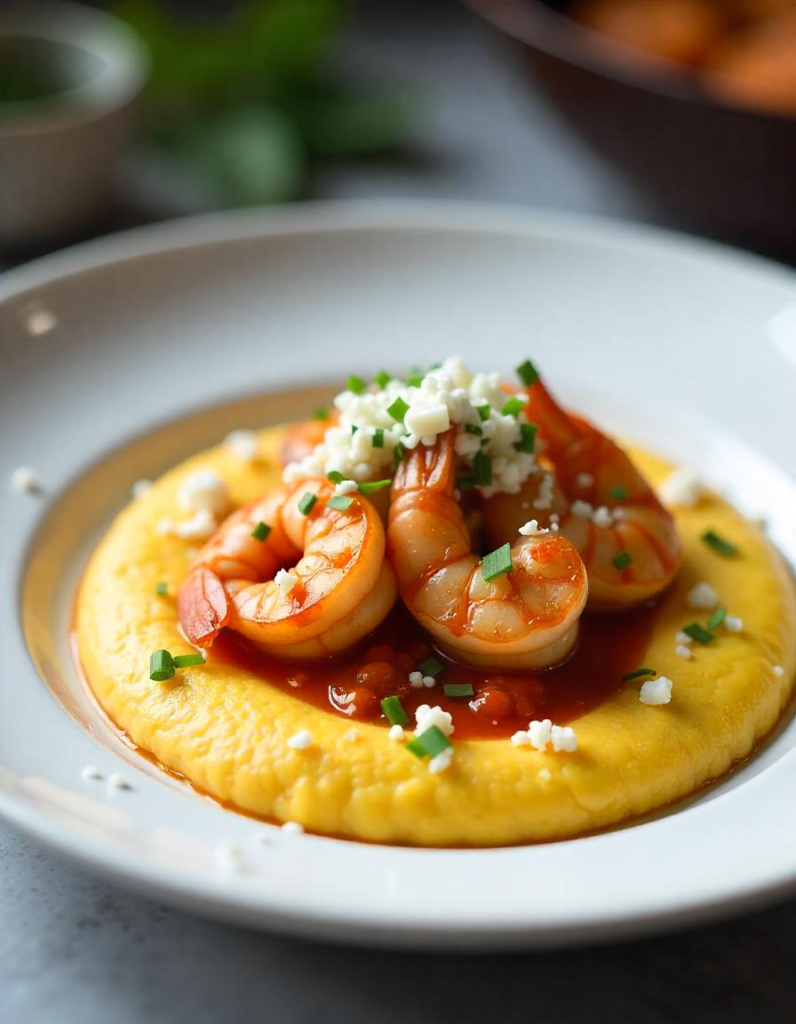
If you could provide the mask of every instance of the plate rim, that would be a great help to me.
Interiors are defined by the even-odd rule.
[[[19,297],[32,289],[102,267],[180,250],[282,235],[400,230],[439,232],[470,232],[535,239],[547,234],[566,242],[689,257],[722,269],[742,270],[796,288],[796,273],[785,265],[714,241],[632,222],[500,204],[461,201],[403,200],[321,201],[280,209],[215,213],[137,228],[71,247],[6,272],[0,279],[0,303]],[[14,826],[65,857],[133,890],[223,919],[234,918],[242,923],[309,937],[397,946],[464,948],[548,947],[567,943],[612,939],[678,927],[690,922],[711,920],[779,899],[796,890],[796,866],[787,878],[763,878],[726,898],[691,902],[637,916],[608,915],[598,919],[543,924],[531,921],[519,925],[482,923],[454,930],[422,924],[402,930],[395,921],[376,922],[356,912],[341,918],[333,909],[312,913],[275,907],[265,911],[259,902],[247,913],[239,894],[188,876],[181,881],[167,865],[136,864],[127,852],[103,848],[96,852],[74,830],[36,815],[29,807],[0,791],[0,814]]]

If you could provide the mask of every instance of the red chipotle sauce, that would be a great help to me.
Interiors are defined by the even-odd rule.
[[[655,617],[655,607],[645,607],[615,616],[586,613],[582,618],[577,646],[567,661],[554,668],[521,673],[493,671],[459,665],[432,647],[428,637],[400,603],[358,649],[325,661],[310,663],[286,662],[270,657],[230,630],[222,631],[208,654],[208,660],[223,662],[345,720],[387,723],[381,711],[382,698],[397,695],[413,723],[415,709],[422,704],[438,705],[452,714],[456,739],[502,739],[528,727],[529,720],[546,718],[563,725],[600,705],[622,687],[622,677],[641,666],[650,641]],[[417,670],[421,662],[432,656],[444,665],[433,688],[414,688],[409,681],[409,673]],[[473,696],[445,696],[445,684],[471,684]]]

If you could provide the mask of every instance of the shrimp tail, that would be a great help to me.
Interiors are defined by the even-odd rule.
[[[228,622],[230,615],[230,603],[223,584],[215,572],[206,566],[199,564],[193,568],[179,590],[178,599],[178,608],[179,620],[187,638],[194,645],[206,648],[211,646],[220,631]]]

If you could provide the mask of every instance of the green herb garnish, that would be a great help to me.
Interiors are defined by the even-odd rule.
[[[467,424],[465,427],[465,432],[477,436],[483,436],[483,430],[480,426],[473,424]]]
[[[165,581],[161,581],[156,584],[155,589],[155,594],[158,596],[166,596],[168,592],[168,585]]]
[[[409,716],[403,707],[399,697],[393,695],[382,699],[380,703],[383,713],[391,725],[405,725],[409,720]]]
[[[489,486],[492,482],[492,458],[483,451],[478,451],[473,460],[473,474],[476,485],[481,486]]]
[[[715,632],[724,621],[727,613],[725,606],[718,606],[711,615],[707,623],[707,629],[711,632]]]
[[[474,696],[474,691],[472,683],[450,683],[444,685],[443,690],[445,696],[457,698]]]
[[[425,676],[435,677],[441,673],[445,667],[443,663],[431,655],[418,664],[417,669]]]
[[[318,499],[316,495],[311,492],[305,492],[305,493],[300,500],[298,506],[299,511],[305,516],[309,515],[317,502]]]
[[[516,367],[516,373],[524,385],[528,387],[532,386],[539,378],[539,375],[531,360],[527,360]]]
[[[392,378],[390,374],[385,371],[380,371],[375,374],[374,379],[375,384],[381,389],[385,388]]]
[[[489,404],[484,404],[475,407],[478,414],[482,422],[488,420],[491,414],[491,408]]]
[[[173,663],[176,668],[181,668],[204,664],[206,659],[200,654],[196,653],[194,654],[178,655],[173,657]]]
[[[358,489],[361,494],[365,495],[377,492],[390,486],[392,482],[391,479],[384,479],[380,480],[361,483],[358,485]]]
[[[623,676],[621,681],[626,682],[645,676],[656,676],[658,671],[648,668],[639,668]]]
[[[384,430],[381,428],[376,428],[372,440],[372,448],[384,448]]]
[[[474,488],[476,485],[473,477],[461,477],[456,479],[456,487],[460,490],[466,490]]]
[[[627,498],[628,494],[627,488],[621,485],[617,485],[610,488],[609,493],[610,498],[615,501],[623,501]]]
[[[329,419],[329,410],[324,407],[320,407],[315,410],[314,415],[314,419],[322,421]]]
[[[501,411],[503,415],[510,415],[516,417],[524,410],[526,404],[525,400],[516,396],[511,396],[506,401],[503,406]]]
[[[521,440],[513,445],[516,450],[533,454],[538,428],[536,424],[520,423],[521,436]]]
[[[367,385],[365,381],[360,377],[356,375],[353,375],[348,378],[347,385],[347,389],[354,394],[359,395],[365,391]]]
[[[406,379],[407,384],[412,387],[418,388],[421,386],[425,376],[421,373],[415,373],[409,375]]]
[[[164,681],[174,676],[176,671],[174,660],[171,654],[168,650],[162,649],[152,653],[150,657],[150,679],[157,681]]]
[[[632,564],[633,559],[629,552],[625,551],[621,551],[612,557],[612,562],[615,568],[620,571],[625,569]]]
[[[387,409],[387,413],[397,422],[403,423],[406,414],[409,409],[409,405],[399,396],[394,401]]]
[[[263,542],[266,540],[270,533],[272,528],[267,524],[261,521],[256,524],[252,532],[251,536],[258,541]]]
[[[420,735],[407,743],[405,748],[419,757],[429,756],[433,757],[451,747],[451,743],[438,726],[432,725]]]
[[[346,479],[342,473],[338,471],[331,471],[326,474],[326,478],[330,481],[336,484],[342,483]]]
[[[698,623],[695,622],[683,627],[683,632],[699,643],[704,644],[711,642],[714,638],[713,634]]]
[[[486,581],[490,581],[504,574],[511,572],[512,566],[511,546],[508,542],[497,549],[484,556],[482,563],[482,568],[483,576]]]
[[[331,497],[327,502],[327,507],[339,511],[346,511],[352,504],[354,499],[349,495],[338,494]]]
[[[723,538],[710,528],[701,535],[701,540],[719,554],[725,557],[730,557],[739,553],[739,548],[735,545]]]

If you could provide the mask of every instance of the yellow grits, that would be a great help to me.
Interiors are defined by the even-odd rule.
[[[158,521],[178,515],[177,493],[186,476],[200,469],[214,470],[227,481],[236,505],[252,500],[279,478],[279,429],[261,433],[262,460],[246,465],[223,446],[198,455],[167,474],[119,515],[91,560],[77,602],[77,632],[81,663],[96,697],[115,723],[141,748],[215,798],[260,816],[299,822],[309,830],[372,841],[440,845],[494,845],[570,837],[663,807],[724,773],[772,729],[791,695],[796,671],[796,597],[789,573],[760,530],[715,496],[693,508],[676,510],[684,551],[684,566],[661,606],[652,640],[643,661],[674,681],[672,702],[663,706],[646,706],[639,701],[640,681],[629,682],[617,695],[572,723],[580,742],[575,753],[543,753],[502,740],[456,741],[452,767],[438,775],[388,737],[385,726],[357,723],[358,742],[346,738],[352,723],[219,662],[210,651],[207,664],[178,671],[174,679],[161,683],[149,679],[149,653],[163,647],[175,654],[190,652],[178,628],[175,596],[194,550],[189,542],[157,533]],[[710,645],[694,644],[690,661],[675,654],[675,633],[685,624],[708,616],[687,606],[687,591],[702,580],[711,583],[731,614],[743,620],[743,632],[721,630]],[[724,559],[698,539],[708,527],[738,544],[740,556]],[[669,470],[644,452],[633,453],[642,471],[655,482]],[[300,729],[309,729],[313,742],[307,750],[290,749],[286,741]],[[157,582],[167,581],[169,598],[155,596]]]

